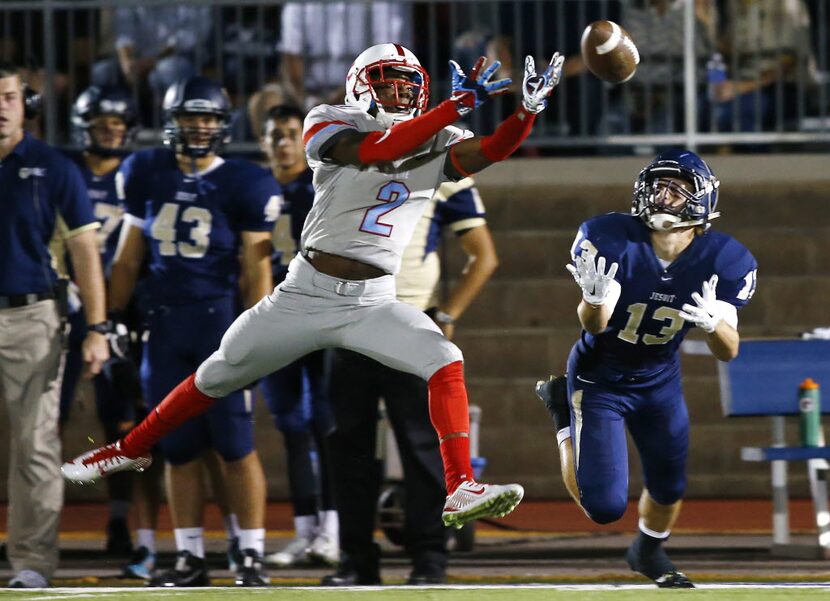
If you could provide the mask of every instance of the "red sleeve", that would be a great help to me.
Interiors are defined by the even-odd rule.
[[[528,112],[521,107],[499,125],[493,135],[482,137],[481,152],[490,162],[497,162],[508,158],[521,144],[529,134],[532,128],[536,115]]]
[[[413,119],[396,124],[384,132],[370,132],[359,146],[359,160],[365,164],[398,160],[426,142],[445,127],[455,122],[459,117],[455,102],[447,100],[435,108]]]

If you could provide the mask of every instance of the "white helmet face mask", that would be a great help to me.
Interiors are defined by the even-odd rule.
[[[387,43],[373,46],[361,53],[355,60],[347,74],[345,100],[347,105],[354,106],[369,114],[373,108],[377,111],[375,117],[384,127],[389,127],[397,122],[408,120],[418,115],[426,109],[429,97],[429,76],[411,51],[398,44]],[[395,93],[393,99],[381,101],[374,86],[389,85]]]

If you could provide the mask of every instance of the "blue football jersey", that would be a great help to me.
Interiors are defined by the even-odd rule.
[[[119,172],[120,195],[123,199],[130,223],[141,226],[149,246],[149,273],[147,282],[149,299],[153,304],[177,305],[237,294],[240,261],[241,231],[271,231],[279,214],[282,199],[280,187],[269,171],[247,161],[218,159],[214,166],[198,176],[185,175],[179,168],[173,152],[166,149],[152,149],[135,153],[125,160]]]
[[[116,188],[116,179],[117,169],[101,176],[95,176],[87,166],[81,153],[74,152],[67,155],[78,165],[85,182],[90,199],[93,205],[93,212],[96,219],[100,222],[101,227],[96,231],[103,268],[108,275],[110,266],[115,254],[120,234],[124,208],[117,195]]]
[[[613,213],[590,219],[581,225],[571,250],[571,255],[587,252],[606,258],[606,267],[617,261],[619,268],[615,278],[621,284],[621,294],[606,330],[596,335],[583,331],[576,348],[581,369],[610,369],[629,376],[640,376],[655,372],[679,361],[677,350],[691,326],[678,313],[685,303],[693,304],[692,292],[700,293],[704,282],[714,274],[718,275],[717,298],[740,308],[748,302],[754,293],[757,273],[757,262],[750,252],[731,236],[712,230],[696,237],[687,249],[667,267],[662,266],[652,247],[649,228],[637,217],[620,213]]]
[[[282,283],[288,272],[288,263],[300,249],[300,239],[304,223],[314,201],[313,170],[308,168],[290,182],[281,184],[283,197],[282,213],[282,219],[288,218],[287,224],[281,224],[276,233],[276,241],[277,247],[272,254],[272,270],[275,283]],[[290,249],[285,236],[290,234],[293,243]]]
[[[447,227],[457,234],[484,224],[486,211],[478,191],[471,179],[465,179],[455,183],[444,183],[437,192],[437,199],[424,251],[424,256],[436,251],[441,241],[442,231]],[[443,194],[445,190],[450,194],[443,198]]]
[[[304,223],[314,201],[313,170],[308,168],[292,182],[282,185],[284,201],[282,214],[290,217],[290,225],[291,235],[299,251],[300,238]]]

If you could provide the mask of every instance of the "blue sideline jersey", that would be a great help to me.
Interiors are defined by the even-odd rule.
[[[272,256],[273,272],[275,283],[279,283],[284,280],[288,270],[288,263],[300,249],[300,238],[304,223],[314,201],[313,172],[312,168],[308,168],[290,182],[282,184],[283,203],[281,213],[282,217],[275,233],[275,243],[277,247]],[[285,238],[290,234],[290,242]]]
[[[173,151],[166,149],[152,149],[135,153],[126,159],[119,170],[119,194],[124,201],[126,212],[125,222],[142,228],[149,247],[148,297],[151,304],[178,305],[236,295],[240,268],[241,231],[271,231],[279,214],[282,201],[280,188],[270,172],[248,161],[216,159],[212,167],[197,176],[186,175],[179,168]]]
[[[2,193],[0,204],[0,296],[49,292],[56,279],[48,250],[49,242],[54,232],[58,213],[62,217],[68,229],[63,236],[70,237],[86,230],[98,228],[83,179],[76,166],[59,152],[25,132],[24,138],[0,163],[0,189]]]
[[[702,291],[702,284],[714,274],[718,275],[717,298],[740,308],[748,302],[755,290],[757,262],[750,252],[731,236],[712,230],[695,237],[690,246],[673,262],[665,268],[660,264],[650,241],[650,229],[637,217],[620,213],[613,213],[590,219],[581,225],[571,250],[572,255],[587,252],[606,258],[606,270],[614,261],[620,264],[615,278],[621,285],[621,294],[606,330],[596,336],[583,331],[575,348],[580,373],[593,370],[600,377],[616,372],[629,377],[640,377],[658,372],[679,361],[677,349],[691,326],[677,314],[685,303],[694,304],[690,294]]]
[[[81,152],[73,152],[66,155],[78,166],[84,180],[93,209],[94,216],[99,221],[100,225],[97,236],[102,263],[105,273],[108,277],[111,264],[115,254],[120,234],[124,208],[117,195],[116,188],[116,177],[118,168],[101,176],[94,175],[86,163]]]

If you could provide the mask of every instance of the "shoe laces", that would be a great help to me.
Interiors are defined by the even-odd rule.
[[[457,509],[462,509],[469,505],[479,501],[483,498],[487,496],[488,485],[479,483],[472,480],[468,480],[461,483],[452,494],[447,497],[446,505],[453,507]]]
[[[122,456],[118,443],[114,443],[105,446],[96,451],[95,451],[82,461],[82,465],[86,466],[95,465],[108,466],[117,464]]]

